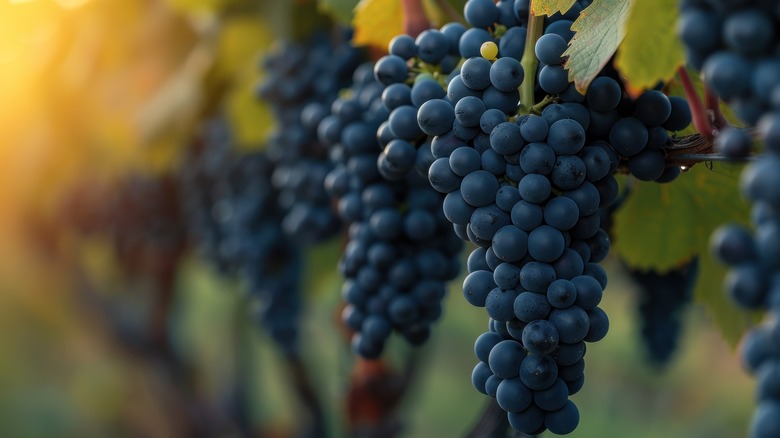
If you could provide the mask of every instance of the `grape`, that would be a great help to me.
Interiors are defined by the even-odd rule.
[[[433,29],[429,29],[420,33],[415,41],[419,58],[424,62],[434,64],[440,63],[449,52],[449,42],[446,36],[440,31]]]
[[[465,59],[477,57],[480,57],[480,49],[483,43],[494,40],[493,38],[487,30],[481,28],[475,27],[465,31],[462,35],[459,41],[459,50],[461,57]]]
[[[503,340],[495,345],[491,350],[489,354],[489,365],[494,375],[503,379],[511,379],[517,377],[520,372],[518,365],[527,355],[521,344],[514,340]]]
[[[541,69],[538,80],[540,87],[549,94],[559,94],[566,90],[568,86],[568,72],[560,65],[546,65]]]
[[[559,338],[557,330],[549,321],[543,320],[538,320],[530,323],[524,328],[522,335],[522,342],[527,351],[536,355],[544,355],[552,353],[557,347]]]
[[[519,61],[513,58],[504,57],[495,61],[490,68],[489,73],[490,83],[498,90],[504,92],[509,92],[518,88],[524,80],[524,72]]]
[[[482,116],[486,109],[484,102],[480,99],[474,96],[467,96],[457,102],[454,109],[455,113],[455,119],[465,127],[475,127],[479,125]]]
[[[578,153],[583,147],[585,143],[585,131],[579,123],[571,119],[563,119],[555,122],[549,127],[548,142],[555,152],[560,155],[568,155]]]
[[[752,140],[750,137],[743,129],[731,128],[720,132],[716,138],[714,148],[715,152],[722,154],[730,158],[740,158],[750,156],[752,145]]]
[[[550,283],[546,293],[549,302],[552,307],[560,309],[564,309],[574,304],[577,297],[577,290],[574,284],[568,280],[558,279]]]
[[[612,78],[601,76],[594,79],[589,86],[586,96],[587,102],[592,110],[602,112],[607,112],[615,109],[620,101],[622,93],[619,84]]]
[[[563,408],[545,415],[545,427],[552,432],[560,435],[569,434],[575,430],[579,422],[579,411],[572,401],[567,401]]]
[[[519,371],[520,379],[525,386],[533,390],[543,390],[552,386],[557,379],[558,369],[557,365],[553,359],[547,355],[527,355],[521,363]]]
[[[479,91],[485,89],[491,85],[490,76],[492,65],[490,61],[482,57],[474,57],[466,60],[463,64],[460,71],[460,76],[463,83],[465,85],[471,89]]]
[[[538,39],[535,48],[535,53],[540,62],[549,65],[561,64],[563,61],[562,56],[567,47],[567,41],[559,35],[553,33],[543,35]]]
[[[418,49],[414,39],[411,36],[402,34],[396,36],[391,39],[388,46],[388,50],[391,55],[394,55],[406,60],[413,58],[418,55]]]
[[[521,412],[530,406],[533,400],[534,394],[519,378],[503,379],[499,384],[496,393],[496,400],[501,408],[509,412]]]
[[[750,438],[768,438],[780,435],[780,402],[774,400],[760,403],[750,425]]]
[[[408,69],[404,59],[399,56],[393,55],[388,55],[382,58],[374,65],[374,74],[376,78],[381,84],[386,85],[403,82],[407,79]]]
[[[774,38],[774,24],[771,18],[761,11],[757,9],[745,9],[732,14],[727,17],[723,25],[723,39],[726,43],[728,47],[738,52],[748,55],[759,55],[767,52]]]
[[[751,68],[749,63],[746,59],[739,55],[727,52],[718,52],[707,59],[702,68],[702,71],[709,85],[716,90],[721,97],[726,100],[731,100],[745,93],[749,90],[750,83],[744,79],[750,77]]]
[[[655,90],[650,90],[641,94],[635,103],[634,110],[634,116],[647,126],[656,126],[661,125],[670,117],[672,110],[671,103],[668,97],[659,91]]]
[[[528,408],[521,412],[512,412],[508,413],[508,420],[510,424],[514,429],[524,433],[536,435],[540,428],[544,427],[545,417],[544,411],[532,403]]]
[[[487,41],[481,45],[480,50],[480,55],[485,58],[491,61],[496,60],[498,53],[498,47],[495,43],[491,41]]]
[[[490,0],[469,0],[464,7],[464,16],[470,25],[476,28],[487,28],[497,21],[499,16],[499,11],[495,4]]]

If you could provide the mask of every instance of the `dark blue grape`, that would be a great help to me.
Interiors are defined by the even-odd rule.
[[[514,340],[503,340],[495,345],[491,350],[489,354],[489,359],[488,363],[494,375],[503,379],[511,379],[517,377],[520,372],[520,364],[526,358],[527,354],[521,343]]]
[[[490,68],[489,75],[490,83],[498,90],[504,92],[509,92],[518,88],[524,80],[524,71],[518,60],[510,57],[504,57],[496,60]]]
[[[559,35],[553,33],[543,35],[538,39],[535,48],[535,53],[540,62],[549,65],[561,64],[563,61],[562,55],[567,47],[567,41]]]
[[[544,390],[552,386],[557,379],[558,369],[557,365],[553,359],[547,355],[527,355],[520,365],[519,374],[520,379],[525,386],[533,390]]]
[[[528,408],[532,403],[534,396],[534,392],[524,385],[520,378],[503,379],[498,386],[496,393],[496,400],[500,407],[508,412],[520,412]]]

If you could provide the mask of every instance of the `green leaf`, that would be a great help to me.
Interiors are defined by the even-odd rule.
[[[652,88],[660,81],[667,81],[674,76],[677,69],[685,62],[684,51],[676,32],[679,11],[677,6],[678,0],[634,0],[626,24],[626,33],[615,60],[615,65],[632,89],[638,90]]]
[[[368,46],[379,50],[383,52],[387,50],[388,44],[393,37],[403,33],[403,12],[400,1],[394,0],[361,0],[356,7],[352,25],[354,29],[353,43],[358,46]]]
[[[332,17],[337,21],[345,25],[349,25],[352,20],[354,10],[359,0],[318,0],[318,7],[320,11]]]
[[[568,71],[569,82],[574,82],[578,90],[584,93],[590,83],[603,68],[618,48],[625,35],[625,26],[630,8],[630,2],[626,0],[595,0],[590,6],[583,10],[572,26],[572,30],[576,32],[564,54],[569,57],[565,65]]]
[[[531,2],[531,11],[533,15],[540,16],[542,15],[549,16],[553,15],[559,12],[564,13],[569,10],[576,1],[577,0],[555,0],[541,1],[537,0]]]
[[[709,242],[711,233],[721,225],[732,222],[748,223],[748,205],[739,194],[735,165],[716,163],[713,170],[699,164],[670,184],[645,183],[636,182],[624,205],[615,213],[613,231],[615,252],[631,267],[665,272],[696,255],[700,255],[702,263],[697,280],[696,295],[698,301],[706,306],[724,337],[732,343],[736,342],[752,320],[747,312],[742,311],[724,295],[723,282],[726,267],[717,264],[709,254]]]

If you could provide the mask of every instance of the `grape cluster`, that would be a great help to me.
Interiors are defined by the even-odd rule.
[[[629,276],[639,289],[638,308],[640,327],[640,335],[650,360],[655,365],[662,366],[667,364],[676,350],[682,329],[682,316],[693,298],[693,292],[699,264],[697,256],[683,265],[663,273],[653,270],[644,271],[632,268],[626,268]]]
[[[729,0],[682,0],[678,32],[687,50],[688,64],[701,71],[708,86],[719,96],[726,101],[739,117],[750,125],[755,125],[762,115],[773,109],[780,109],[780,7],[776,1],[750,0],[737,2]]]
[[[486,309],[490,319],[490,331],[477,338],[475,352],[480,361],[471,378],[476,389],[497,399],[515,430],[535,435],[547,429],[558,434],[572,433],[580,418],[576,407],[568,398],[583,387],[585,343],[598,341],[608,333],[608,317],[598,306],[607,283],[606,273],[598,264],[609,252],[609,237],[602,228],[598,209],[608,207],[619,194],[613,174],[622,165],[639,179],[663,182],[675,178],[680,168],[666,166],[664,148],[670,141],[668,130],[676,131],[690,124],[690,112],[684,102],[650,90],[635,100],[628,98],[618,81],[606,73],[593,82],[585,96],[577,92],[565,73],[563,53],[572,34],[569,13],[547,19],[545,33],[534,46],[540,63],[536,93],[546,104],[539,114],[519,114],[519,87],[527,76],[520,63],[526,39],[512,37],[512,29],[524,29],[518,16],[510,18],[503,3],[470,0],[465,7],[465,17],[474,27],[462,33],[458,47],[464,63],[452,73],[445,97],[424,102],[416,117],[423,132],[433,137],[431,148],[434,159],[428,174],[431,185],[446,196],[442,208],[458,236],[478,246],[470,256],[462,293],[469,303]],[[586,4],[574,3],[575,17]],[[523,2],[513,2],[522,11]]]
[[[412,88],[405,83],[408,74],[406,60],[394,55],[375,64],[365,64],[356,70],[352,86],[333,104],[331,114],[323,118],[318,129],[320,141],[329,145],[331,158],[337,164],[325,181],[326,188],[337,201],[340,218],[349,225],[349,240],[338,267],[346,279],[341,293],[346,303],[343,313],[344,322],[353,331],[352,346],[356,353],[367,358],[376,358],[381,354],[388,338],[394,330],[414,346],[428,339],[431,324],[442,314],[441,301],[446,291],[445,284],[459,273],[458,255],[463,244],[453,233],[441,210],[442,196],[429,187],[425,176],[431,146],[416,124],[416,103],[443,88],[434,79],[421,79]],[[425,45],[417,45],[413,39],[411,47],[424,53]],[[425,41],[423,33],[417,41]]]
[[[301,312],[300,280],[302,271],[301,247],[286,237],[282,229],[283,214],[278,205],[277,192],[270,180],[275,165],[265,152],[236,153],[232,144],[229,128],[224,120],[216,119],[207,123],[201,141],[189,151],[182,162],[180,173],[183,212],[188,221],[188,230],[206,258],[215,264],[221,271],[241,274],[246,278],[250,294],[258,303],[258,322],[286,354],[297,354],[299,317]]]
[[[737,304],[746,309],[769,309],[770,318],[769,322],[749,332],[743,342],[742,354],[743,362],[750,372],[756,374],[758,381],[758,408],[754,416],[750,433],[751,438],[764,438],[780,436],[780,351],[777,342],[780,337],[780,295],[778,287],[780,268],[780,187],[780,112],[774,112],[764,117],[759,125],[759,136],[763,139],[766,153],[762,159],[747,166],[740,177],[743,194],[753,203],[751,218],[755,232],[738,225],[724,226],[712,235],[712,246],[717,257],[731,268],[726,278],[726,291]]]
[[[334,42],[330,35],[316,33],[302,43],[280,42],[277,48],[263,59],[262,67],[267,75],[258,88],[258,95],[271,104],[278,126],[268,141],[268,155],[275,165],[272,183],[279,192],[278,197],[281,209],[285,212],[283,227],[288,236],[304,243],[314,243],[335,235],[339,230],[341,225],[331,205],[331,201],[323,185],[325,177],[332,168],[332,163],[328,160],[327,149],[317,138],[317,127],[322,118],[329,113],[331,104],[335,101],[339,90],[347,86],[354,70],[361,63],[362,53],[350,44],[350,34],[345,31],[340,33],[338,40]]]

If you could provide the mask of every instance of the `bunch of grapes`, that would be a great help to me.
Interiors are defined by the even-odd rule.
[[[639,289],[638,310],[640,325],[640,334],[649,358],[652,363],[659,366],[668,364],[677,347],[682,329],[684,312],[693,299],[693,292],[699,265],[698,256],[693,259],[667,272],[661,273],[653,269],[643,270],[631,268],[626,269],[629,275]]]
[[[183,212],[188,221],[188,230],[205,257],[225,273],[237,273],[246,277],[249,288],[249,293],[258,303],[258,319],[260,324],[286,354],[297,354],[299,317],[301,312],[300,280],[302,271],[302,257],[300,245],[287,239],[282,229],[283,214],[278,204],[278,193],[270,181],[275,165],[265,152],[238,153],[234,150],[229,128],[223,119],[216,119],[205,124],[203,134],[196,146],[188,150],[180,169],[180,178]]]
[[[431,155],[430,142],[417,125],[417,111],[425,101],[445,94],[440,81],[449,68],[443,64],[450,51],[448,39],[443,32],[431,30],[422,33],[416,40],[407,36],[397,37],[391,45],[391,52],[405,55],[389,55],[374,64],[365,64],[356,71],[352,87],[333,104],[331,114],[323,118],[319,126],[320,140],[329,145],[331,156],[336,166],[326,179],[326,187],[337,201],[339,214],[344,222],[349,224],[349,240],[339,266],[345,281],[341,292],[347,304],[343,313],[345,323],[354,333],[352,340],[353,350],[365,358],[376,358],[381,354],[388,338],[394,330],[415,346],[429,338],[431,324],[441,316],[441,302],[446,292],[446,282],[457,276],[462,243],[453,233],[441,210],[442,196],[429,186],[426,177]],[[431,64],[430,73],[417,75],[410,67]]]
[[[687,49],[688,64],[702,72],[707,85],[733,108],[738,116],[750,125],[755,125],[764,114],[771,110],[780,108],[780,7],[776,1],[750,0],[737,2],[725,0],[681,0],[682,13],[678,26],[680,36]]]
[[[726,278],[726,291],[736,303],[746,309],[769,310],[770,321],[748,333],[744,341],[742,351],[743,363],[750,372],[756,374],[758,379],[758,408],[751,427],[751,438],[766,438],[780,435],[780,351],[777,344],[780,334],[778,323],[780,319],[780,295],[777,282],[780,269],[780,195],[778,176],[780,172],[780,113],[774,112],[763,118],[759,128],[759,135],[764,140],[765,154],[762,159],[748,165],[742,173],[741,184],[743,193],[753,204],[751,217],[755,232],[738,225],[724,226],[713,234],[712,243],[715,254],[723,262],[732,267]]]
[[[278,198],[280,207],[284,212],[283,227],[288,236],[304,243],[314,243],[333,236],[340,230],[341,223],[332,208],[331,201],[323,186],[324,179],[332,167],[325,145],[318,140],[317,127],[322,118],[329,113],[331,104],[336,100],[338,91],[348,85],[354,71],[363,57],[361,51],[351,45],[349,31],[336,31],[333,35],[315,33],[302,43],[280,42],[275,50],[267,55],[261,64],[266,76],[258,89],[259,96],[271,104],[278,125],[268,141],[268,155],[275,165],[272,181],[279,194]]]
[[[526,23],[519,15],[511,19],[503,2],[469,0],[464,9],[466,18],[474,27],[461,33],[457,48],[464,61],[450,76],[446,96],[423,103],[416,117],[423,132],[433,137],[431,148],[435,160],[429,168],[429,181],[436,190],[446,195],[443,208],[457,235],[477,246],[468,259],[469,274],[463,284],[464,297],[473,305],[487,309],[491,330],[478,338],[474,349],[480,361],[471,375],[476,389],[497,399],[498,404],[508,412],[510,424],[521,433],[536,434],[548,429],[559,434],[572,433],[580,418],[576,407],[568,398],[583,387],[585,343],[598,341],[608,333],[608,317],[598,306],[607,283],[606,273],[598,264],[609,252],[609,237],[602,228],[598,209],[610,206],[619,193],[613,174],[622,167],[641,180],[667,182],[679,175],[679,167],[665,165],[670,134],[690,124],[690,111],[683,99],[669,98],[659,91],[647,91],[635,100],[629,98],[612,72],[604,71],[583,96],[568,81],[563,54],[572,35],[569,16],[578,14],[586,4],[576,3],[571,12],[546,19],[545,33],[537,40],[534,51],[540,63],[533,98],[541,98],[543,105],[522,108],[518,88],[529,76],[520,63],[526,40],[511,36]],[[528,13],[521,2],[515,2],[516,9]]]

